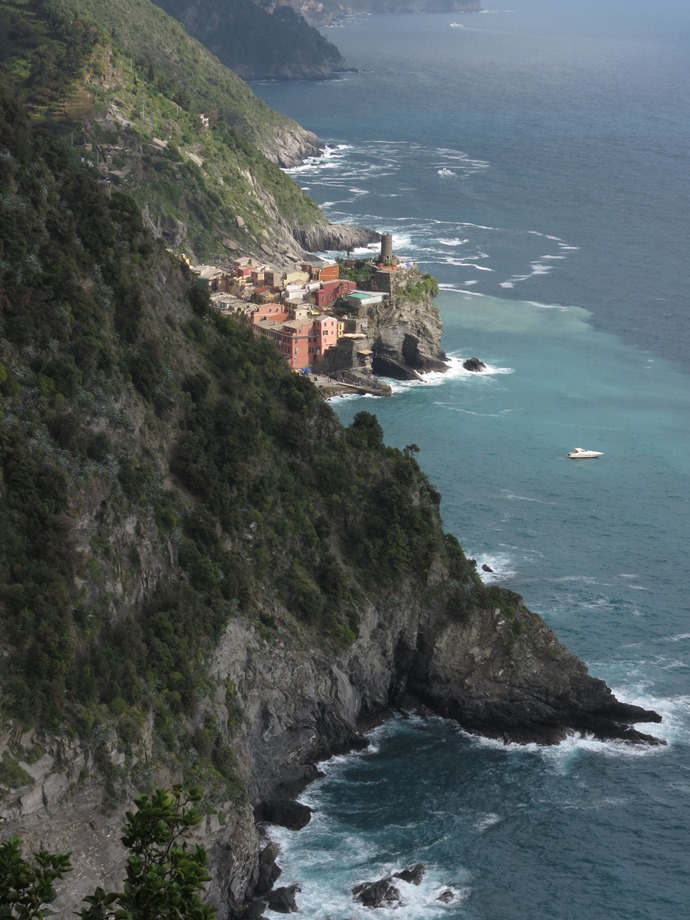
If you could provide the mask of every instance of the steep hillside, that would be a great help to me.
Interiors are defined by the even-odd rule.
[[[147,0],[113,0],[106,5],[94,0],[5,0],[0,6],[0,61],[3,76],[26,101],[33,116],[64,136],[108,187],[132,194],[144,209],[146,221],[172,248],[189,252],[195,259],[221,261],[238,252],[269,254],[288,263],[303,251],[294,238],[299,227],[323,227],[327,223],[314,203],[279,169],[321,149],[317,139],[258,100],[246,85],[184,31],[178,23]]]
[[[323,79],[347,68],[346,62],[336,47],[328,41],[295,10],[288,5],[265,8],[250,0],[156,0],[157,4],[181,22],[189,32],[238,75],[247,80],[276,79]]]
[[[656,714],[621,704],[513,593],[483,585],[455,539],[442,532],[439,496],[409,453],[386,447],[376,417],[364,412],[345,430],[308,380],[288,371],[270,345],[209,311],[206,296],[146,229],[135,201],[115,190],[106,195],[75,152],[48,131],[31,125],[16,99],[0,96],[0,466],[0,785],[4,834],[18,829],[27,843],[71,850],[82,872],[70,878],[60,903],[65,915],[95,884],[116,884],[120,875],[117,827],[133,789],[182,778],[205,789],[204,843],[212,849],[214,880],[209,894],[224,917],[240,913],[258,890],[260,841],[254,821],[310,778],[317,757],[353,742],[361,725],[411,694],[469,729],[498,737],[553,743],[572,730],[652,744],[629,723],[659,720]]]
[[[312,22],[324,25],[353,14],[370,13],[405,13],[428,12],[450,13],[455,12],[475,12],[483,10],[480,0],[288,0],[289,5],[300,12]]]

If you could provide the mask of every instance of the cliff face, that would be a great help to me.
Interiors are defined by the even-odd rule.
[[[288,79],[324,79],[346,69],[346,64],[337,48],[304,19],[300,10],[293,10],[287,5],[268,10],[251,0],[161,0],[157,0],[158,4],[182,23],[190,34],[201,42],[227,66],[245,80]]]
[[[432,302],[437,289],[434,281],[427,276],[422,276],[416,268],[390,272],[378,271],[376,277],[376,286],[390,295],[385,301],[368,310],[368,332],[373,354],[373,370],[375,374],[401,379],[414,379],[421,373],[446,370],[445,355],[441,347],[442,325],[438,309]]]
[[[448,573],[439,569],[422,592],[408,583],[388,592],[372,594],[364,600],[358,640],[335,660],[289,629],[278,626],[278,635],[268,644],[259,626],[239,619],[229,624],[217,645],[209,666],[208,679],[219,688],[231,682],[237,692],[232,704],[242,715],[232,734],[233,749],[247,785],[249,804],[223,809],[223,823],[209,814],[200,837],[211,853],[213,880],[209,891],[221,918],[240,914],[254,895],[259,876],[259,856],[264,843],[255,825],[252,807],[292,798],[315,773],[313,766],[319,759],[356,742],[360,727],[399,703],[409,706],[417,699],[471,731],[514,741],[558,742],[570,731],[588,731],[599,737],[654,743],[654,739],[633,729],[629,722],[660,721],[656,714],[617,702],[604,683],[589,676],[582,662],[567,652],[540,618],[521,607],[505,606],[516,598],[510,594],[474,592],[465,585],[463,599],[449,586]],[[69,790],[68,779],[84,767],[84,752],[73,746],[52,760],[39,783],[20,792],[20,806],[5,810],[9,830],[19,829],[29,844],[42,840],[73,851],[81,876],[70,880],[59,906],[74,907],[82,896],[106,880],[116,885],[122,852],[115,841],[122,808],[105,817],[99,811],[98,785],[93,781]],[[221,724],[228,725],[230,718],[225,695],[218,691],[209,705]]]
[[[259,838],[253,808],[289,797],[312,775],[314,760],[354,741],[361,726],[410,694],[473,731],[519,740],[557,741],[570,729],[645,742],[629,725],[659,717],[619,703],[514,595],[484,586],[456,541],[442,531],[438,494],[414,460],[387,446],[375,417],[363,411],[345,430],[308,380],[289,371],[271,345],[210,311],[206,295],[146,229],[135,201],[113,189],[109,196],[52,132],[35,130],[16,100],[0,93],[0,469],[0,656],[2,660],[0,809],[3,835],[18,831],[27,846],[72,850],[77,870],[66,880],[59,907],[64,916],[98,885],[117,887],[122,877],[118,827],[134,791],[179,781],[204,787],[206,819],[200,833],[214,860],[211,896],[225,918],[253,895],[259,875]],[[408,310],[422,356],[440,339],[439,317],[422,324],[429,284],[423,277],[400,275],[389,310]],[[376,335],[385,344],[396,315],[377,320]]]

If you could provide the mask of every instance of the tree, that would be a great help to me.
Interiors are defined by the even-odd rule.
[[[383,431],[379,422],[376,416],[366,411],[362,411],[356,414],[348,430],[348,434],[352,442],[362,447],[366,446],[372,449],[379,449],[383,444]]]
[[[84,920],[215,920],[216,909],[201,902],[205,884],[209,879],[206,850],[201,845],[189,846],[184,838],[203,818],[194,806],[201,800],[202,792],[198,787],[185,791],[178,785],[171,790],[157,789],[151,796],[143,795],[134,800],[138,811],[127,812],[122,841],[129,851],[123,892],[107,892],[100,888],[84,899],[86,904],[77,915]],[[0,920],[40,920],[53,914],[47,906],[57,897],[53,883],[72,870],[70,854],[52,854],[42,850],[28,858],[23,858],[19,838],[14,835],[0,845]]]
[[[126,877],[123,891],[107,893],[100,888],[91,896],[84,899],[89,906],[82,909],[79,915],[83,920],[214,920],[216,909],[203,903],[201,897],[206,882],[210,880],[205,849],[199,845],[189,847],[183,839],[190,830],[201,822],[202,817],[195,807],[203,793],[196,787],[185,792],[177,785],[171,791],[157,789],[151,797],[143,795],[134,800],[138,811],[127,812],[122,841],[130,851],[126,865]]]
[[[19,838],[15,835],[0,845],[0,920],[35,920],[50,916],[53,912],[46,906],[54,901],[56,893],[53,883],[72,870],[70,854],[54,854],[41,850],[28,859],[23,857]]]

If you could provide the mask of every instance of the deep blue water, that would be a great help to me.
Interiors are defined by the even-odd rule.
[[[396,249],[439,277],[449,373],[397,387],[393,398],[341,400],[335,406],[346,423],[361,409],[376,412],[392,445],[418,444],[420,462],[441,492],[444,522],[471,555],[495,568],[497,580],[520,593],[622,698],[656,708],[665,716],[659,732],[669,743],[664,749],[632,750],[576,737],[554,749],[498,745],[469,737],[444,721],[397,720],[377,730],[369,753],[333,760],[305,797],[318,811],[310,826],[296,834],[280,833],[285,878],[303,882],[300,902],[306,915],[340,920],[365,914],[351,903],[350,886],[420,860],[429,867],[421,889],[404,885],[404,920],[435,915],[479,920],[613,920],[673,920],[690,916],[690,566],[687,561],[690,509],[690,7],[677,3],[512,0],[506,10],[469,15],[371,16],[328,31],[358,73],[327,83],[256,86],[257,93],[334,145],[331,155],[293,172],[331,217],[393,231]],[[573,462],[563,455],[575,445],[603,450],[600,460]],[[478,354],[490,367],[481,377],[463,372],[460,359]],[[458,897],[446,907],[434,898],[449,885]]]

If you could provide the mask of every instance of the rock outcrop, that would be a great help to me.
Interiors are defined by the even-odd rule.
[[[352,889],[353,898],[367,908],[395,907],[400,906],[402,899],[399,889],[394,884],[390,877],[369,883],[361,883]]]
[[[295,226],[294,231],[294,237],[306,251],[313,253],[327,251],[337,251],[344,252],[378,243],[380,239],[380,233],[371,229],[345,224],[332,224],[323,222],[323,224],[314,224],[307,226]]]
[[[378,271],[375,282],[380,286],[387,286],[388,297],[383,303],[367,308],[368,322],[368,335],[373,353],[372,367],[375,374],[400,379],[418,379],[421,374],[433,371],[444,373],[447,369],[446,356],[441,348],[442,326],[439,312],[433,302],[433,293],[424,289],[422,276],[416,268],[387,273]]]
[[[326,146],[313,132],[308,131],[295,123],[289,123],[282,126],[269,137],[259,141],[257,145],[263,154],[270,160],[280,167],[285,169],[297,166],[310,157],[319,157],[324,153]]]
[[[301,785],[303,766],[357,741],[360,727],[401,699],[421,700],[433,711],[454,719],[468,731],[517,742],[557,743],[570,732],[588,732],[602,739],[618,739],[638,743],[659,743],[656,739],[635,729],[632,723],[661,721],[656,713],[618,702],[603,682],[590,676],[584,664],[566,650],[540,618],[519,604],[503,613],[499,607],[477,607],[468,615],[448,616],[450,597],[423,598],[402,591],[365,610],[359,639],[336,663],[285,640],[280,648],[262,649],[256,630],[235,622],[229,627],[217,653],[213,669],[237,682],[243,701],[244,725],[235,745],[255,801],[272,801],[278,790]],[[400,873],[399,878],[414,883],[419,867],[411,867],[409,878]],[[230,914],[242,912],[243,902],[235,900],[230,904]],[[252,888],[246,890],[246,899],[251,901]],[[259,862],[258,846],[253,857]]]

